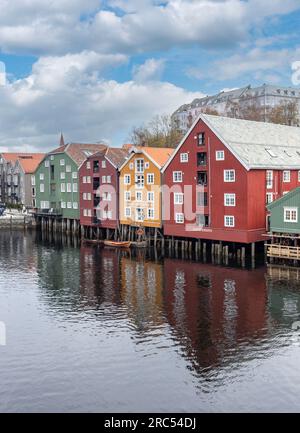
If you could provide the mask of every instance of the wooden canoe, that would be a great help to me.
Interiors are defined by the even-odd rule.
[[[122,241],[124,242],[118,241],[111,241],[105,240],[104,243],[105,246],[114,247],[125,248],[129,248],[131,246],[131,242],[129,241]]]

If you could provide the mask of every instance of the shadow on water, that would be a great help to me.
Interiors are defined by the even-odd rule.
[[[131,351],[122,348],[124,356],[129,363],[131,355],[142,367],[144,358],[150,357],[152,361],[151,369],[152,379],[159,390],[162,374],[167,376],[179,360],[184,360],[187,370],[192,374],[191,385],[198,392],[213,393],[220,387],[228,386],[239,378],[248,376],[251,362],[258,367],[266,359],[273,358],[285,348],[292,345],[292,324],[300,317],[300,281],[296,274],[273,267],[261,267],[252,270],[218,266],[207,263],[156,256],[156,261],[152,252],[144,251],[134,252],[91,246],[68,240],[41,239],[38,234],[0,232],[0,261],[3,275],[13,271],[13,267],[17,267],[20,279],[25,274],[34,275],[37,289],[38,307],[47,316],[65,329],[73,323],[98,336],[105,332],[106,338],[121,334],[125,340],[129,335]],[[165,353],[170,360],[170,366],[163,364],[159,355]],[[106,349],[107,363],[114,362],[110,349]],[[170,410],[178,408],[177,401],[170,400]],[[177,372],[178,380],[188,380],[182,373]],[[126,370],[129,366],[123,364],[124,374]],[[186,402],[188,409],[193,406]]]

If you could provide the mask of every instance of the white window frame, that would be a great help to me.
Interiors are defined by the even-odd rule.
[[[236,194],[234,193],[225,193],[224,196],[224,206],[227,207],[235,207],[236,205]]]
[[[65,160],[64,159],[60,159],[60,166],[65,166]]]
[[[184,202],[184,194],[182,193],[174,193],[174,205],[182,205]]]
[[[144,158],[139,158],[135,159],[135,172],[138,174],[143,174],[145,169],[145,163]]]
[[[232,183],[236,181],[235,170],[233,169],[226,169],[228,170],[224,170],[224,182],[227,183]],[[231,176],[233,173],[233,177]]]
[[[184,214],[182,213],[175,213],[175,220],[176,224],[184,224]]]
[[[61,193],[65,193],[66,191],[66,184],[65,183],[61,183]]]
[[[225,159],[225,154],[224,150],[217,150],[216,153],[216,161],[224,161]]]
[[[153,203],[154,203],[155,199],[155,196],[154,191],[148,191],[147,194],[147,201]]]
[[[125,191],[124,194],[124,198],[125,202],[131,201],[131,192],[129,191]]]
[[[145,178],[144,174],[136,174],[135,177],[135,184],[137,189],[143,189],[145,184]],[[137,183],[139,182],[137,182],[138,177],[141,177],[142,181],[142,182]]]
[[[72,191],[72,184],[71,183],[67,183],[66,185],[66,189],[67,193],[71,193]]]
[[[142,202],[143,200],[143,196],[142,191],[136,191],[135,196],[136,201],[138,202]],[[141,199],[138,199],[138,195],[140,198]]]
[[[148,208],[147,214],[147,218],[150,220],[156,219],[155,218],[155,213],[154,208]]]
[[[72,184],[72,189],[74,193],[77,193],[78,191],[78,185],[76,182]]]
[[[106,178],[106,182],[109,184],[111,184],[111,175],[108,175]]]
[[[145,218],[144,209],[140,207],[137,207],[136,210],[136,221],[141,222],[143,222]],[[138,212],[138,210],[141,210],[141,213]]]
[[[67,209],[72,209],[72,202],[67,202]]]
[[[125,176],[124,174],[124,184],[126,185],[130,185],[131,183],[131,176],[130,174],[126,174]]]
[[[76,172],[72,172],[72,177],[73,179],[77,179],[78,177],[78,173]]]
[[[45,177],[44,173],[40,173],[39,179],[42,181],[46,180],[45,179]]]
[[[91,163],[92,162],[88,161],[86,163],[86,168],[89,169],[91,168]]]
[[[50,161],[49,160],[45,160],[45,168],[49,168],[50,166]]]
[[[183,172],[181,171],[173,171],[173,182],[176,183],[182,183],[183,179]]]
[[[44,184],[40,184],[40,193],[44,193],[45,191],[45,185]]]
[[[73,207],[72,205],[73,209],[78,210],[78,202],[73,202]]]
[[[106,168],[106,160],[102,160],[101,165],[102,168]]]
[[[286,183],[290,183],[291,179],[291,174],[290,170],[284,170],[283,173],[283,182]]]
[[[225,215],[224,218],[224,227],[230,228],[234,228],[235,226],[235,217],[231,215]],[[231,222],[232,220],[232,224]]]
[[[187,163],[189,160],[189,154],[186,152],[182,153],[180,155],[180,162],[183,163]]]
[[[72,172],[72,168],[71,165],[67,165],[66,168],[66,173],[68,173]]]
[[[268,189],[272,189],[273,187],[273,170],[267,170],[266,173],[266,188]]]
[[[62,200],[61,205],[61,209],[66,209],[66,202],[63,202]]]
[[[36,182],[35,175],[32,175],[31,178],[31,186],[36,186]]]
[[[154,173],[148,173],[147,176],[147,184],[149,185],[153,185],[155,182],[155,177]],[[152,181],[151,179],[152,177]]]
[[[273,202],[274,200],[272,199],[274,199],[272,191],[271,193],[269,192],[267,193],[266,194],[266,203],[269,204]]]
[[[131,208],[129,207],[125,207],[124,212],[125,217],[127,218],[131,218]]]
[[[61,172],[60,174],[60,178],[61,180],[65,180],[66,176],[65,172]]]
[[[284,222],[287,223],[298,223],[298,207],[284,207]],[[292,219],[292,212],[295,212],[296,214],[296,219]],[[290,218],[287,217],[287,212],[291,213],[290,214]]]

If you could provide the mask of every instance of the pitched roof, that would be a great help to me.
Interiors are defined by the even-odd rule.
[[[32,157],[35,155],[40,155],[42,154],[28,153],[21,153],[23,152],[16,153],[5,152],[1,153],[2,158],[6,160],[8,162],[15,163],[19,158],[24,157],[24,158],[29,157],[27,158]]]
[[[116,167],[118,168],[121,167],[123,163],[124,163],[128,156],[128,151],[124,150],[126,149],[115,148],[109,147],[107,150],[105,157]]]
[[[87,158],[93,154],[103,150],[107,150],[107,146],[103,144],[73,143],[61,146],[53,151],[49,152],[49,154],[67,153],[74,161],[79,167]]]
[[[175,149],[171,148],[165,148],[145,147],[139,147],[138,149],[146,153],[150,158],[151,159],[156,162],[157,165],[161,168],[164,166],[173,153],[174,153]]]
[[[178,146],[175,152],[164,167],[165,170],[175,155],[184,143],[199,121],[203,120],[214,133],[235,156],[246,169],[300,169],[300,128],[296,127],[253,121],[210,115],[201,113],[196,120]]]
[[[35,154],[32,154],[31,157],[25,156],[27,157],[21,156],[18,160],[18,161],[23,170],[25,174],[30,174],[35,172],[38,166],[43,159],[45,155],[46,154],[39,153]]]
[[[204,121],[229,148],[237,157],[244,166],[249,169],[260,168],[277,168],[281,169],[288,168],[300,168],[300,128],[296,127],[268,123],[251,121],[231,118],[208,115],[205,114],[200,116]]]
[[[272,202],[267,205],[267,209],[269,210],[281,204],[281,205],[292,197],[299,194],[300,192],[300,187],[296,187],[279,198]],[[299,203],[300,205],[300,201],[299,199]]]

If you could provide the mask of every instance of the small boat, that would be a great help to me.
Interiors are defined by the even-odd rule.
[[[126,248],[130,248],[131,244],[131,242],[129,241],[113,241],[105,240],[104,243],[105,246],[113,247]]]
[[[83,242],[91,244],[99,245],[103,245],[103,240],[97,240],[87,239],[83,239]]]
[[[147,241],[140,241],[136,242],[133,242],[132,241],[131,246],[138,248],[146,248],[147,246]]]

